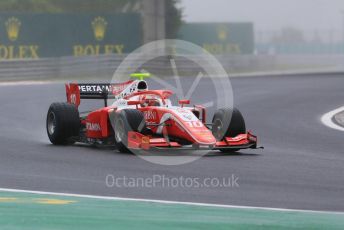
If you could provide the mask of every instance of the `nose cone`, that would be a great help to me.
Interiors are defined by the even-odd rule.
[[[192,135],[194,140],[198,143],[200,144],[207,145],[212,145],[216,143],[216,140],[212,133],[209,129],[204,126],[196,129],[191,128],[190,131],[194,135]]]
[[[176,118],[183,128],[189,135],[194,141],[196,143],[203,145],[212,145],[216,143],[216,140],[211,131],[193,114],[190,110],[178,107],[178,108],[171,109],[171,111],[175,118]]]

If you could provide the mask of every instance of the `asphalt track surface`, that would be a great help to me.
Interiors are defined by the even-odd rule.
[[[122,154],[110,149],[85,147],[80,145],[70,146],[54,146],[49,143],[45,129],[45,116],[50,103],[56,101],[65,101],[64,85],[60,83],[41,85],[13,85],[0,87],[0,187],[7,188],[98,195],[169,200],[237,205],[316,210],[344,211],[344,151],[343,132],[327,128],[320,121],[321,115],[344,104],[344,75],[332,74],[330,75],[236,78],[232,80],[235,102],[246,118],[247,127],[255,132],[266,150],[246,150],[234,155],[210,154],[192,163],[178,166],[165,166],[149,163],[132,154]],[[227,177],[233,174],[238,177],[240,187],[230,188],[168,188],[164,187],[146,188],[130,188],[106,187],[105,180],[107,174],[131,177],[151,177],[158,174],[168,177]],[[203,84],[204,89],[203,94],[206,90],[207,84]]]

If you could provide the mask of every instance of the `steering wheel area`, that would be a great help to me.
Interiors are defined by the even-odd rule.
[[[140,99],[141,104],[140,102],[141,107],[154,106],[159,106],[161,105],[159,99],[153,97],[149,97],[149,94],[148,96],[146,95],[142,95]]]
[[[162,106],[169,105],[170,103],[169,99],[167,98],[173,94],[173,92],[169,90],[145,90],[147,91],[142,91],[136,92],[132,94],[125,97],[124,98],[124,99],[129,100],[134,97],[137,98],[138,96],[137,104],[139,104],[142,106],[140,107],[155,106]],[[168,100],[167,103],[166,105],[166,100]]]

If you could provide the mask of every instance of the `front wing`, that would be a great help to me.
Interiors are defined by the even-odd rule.
[[[175,149],[184,150],[188,149],[193,150],[220,150],[231,149],[235,150],[244,149],[257,149],[257,137],[250,132],[244,134],[240,134],[235,137],[225,137],[222,141],[218,141],[213,145],[201,145],[195,144],[188,146],[182,145],[177,142],[171,141],[165,138],[157,138],[141,134],[141,133],[130,131],[128,134],[128,148],[131,149],[154,150],[155,149]]]

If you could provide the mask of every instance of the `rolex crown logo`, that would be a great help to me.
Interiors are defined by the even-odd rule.
[[[14,17],[9,17],[5,23],[6,28],[7,32],[8,38],[10,41],[14,41],[17,40],[20,31],[21,23],[19,19]]]
[[[106,32],[107,24],[106,20],[104,18],[100,17],[97,17],[91,22],[95,38],[99,41],[103,40]]]
[[[228,34],[227,29],[225,26],[220,26],[218,29],[217,34],[218,32],[218,39],[222,41],[226,40],[227,38],[227,32]]]

